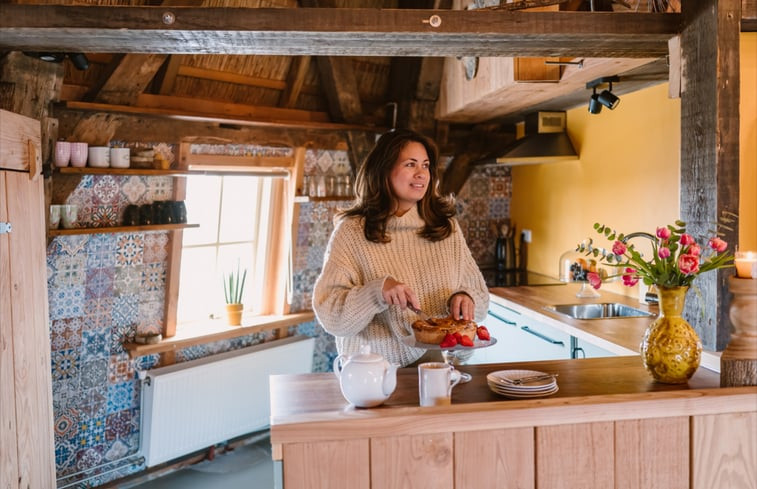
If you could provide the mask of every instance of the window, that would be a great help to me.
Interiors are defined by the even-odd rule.
[[[274,177],[237,175],[209,176],[187,176],[185,202],[190,220],[200,224],[199,228],[185,230],[182,243],[177,318],[177,324],[224,316],[223,274],[238,266],[247,270],[243,300],[246,314],[263,314],[266,310],[269,293],[264,286],[269,258],[271,238],[277,234],[276,226],[271,220],[276,184],[283,179]]]

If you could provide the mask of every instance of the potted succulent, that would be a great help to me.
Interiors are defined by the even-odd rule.
[[[229,325],[236,326],[241,325],[241,319],[243,308],[242,299],[247,271],[245,268],[242,272],[238,263],[236,269],[224,275],[223,280],[224,292],[226,304],[227,317]]]

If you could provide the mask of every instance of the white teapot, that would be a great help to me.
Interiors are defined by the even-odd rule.
[[[346,400],[357,407],[374,407],[380,405],[392,394],[396,387],[396,377],[398,365],[391,364],[380,355],[372,353],[369,345],[362,345],[359,353],[353,355],[348,358],[343,355],[336,357],[333,364],[334,373],[339,379],[342,393]]]

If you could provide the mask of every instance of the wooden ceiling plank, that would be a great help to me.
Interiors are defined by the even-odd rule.
[[[150,83],[168,55],[162,54],[127,54],[122,57],[113,71],[93,98],[92,101],[120,105],[133,105],[146,86]]]
[[[160,117],[178,120],[204,122],[210,122],[227,126],[252,126],[276,128],[347,131],[351,130],[360,131],[379,132],[386,129],[358,124],[348,124],[312,121],[302,121],[236,118],[230,117],[216,116],[177,109],[150,108],[74,101],[69,101],[62,104],[61,109],[77,110],[101,113],[112,113],[137,115],[151,117]]]
[[[553,56],[618,57],[659,57],[667,54],[667,40],[682,30],[682,16],[677,13],[558,12],[398,9],[298,8],[215,8],[171,7],[176,20],[168,26],[161,20],[166,7],[95,7],[0,4],[0,48],[36,51],[233,54],[377,56]],[[442,21],[437,27],[432,27],[429,20],[434,14]]]
[[[311,56],[299,56],[292,59],[287,78],[286,87],[280,98],[280,106],[286,108],[293,108],[302,90],[310,66]]]
[[[324,112],[320,112],[265,106],[255,106],[202,99],[194,97],[171,96],[143,94],[139,98],[136,105],[144,108],[174,110],[181,109],[200,114],[200,113],[215,117],[221,116],[239,118],[259,118],[269,120],[280,120],[326,122],[330,121],[328,114]]]

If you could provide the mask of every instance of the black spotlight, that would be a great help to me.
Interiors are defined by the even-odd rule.
[[[85,54],[81,53],[68,53],[68,56],[75,68],[79,70],[87,70],[89,66],[88,59]]]
[[[618,97],[611,92],[612,88],[612,84],[610,82],[610,88],[602,92],[597,96],[597,100],[603,105],[611,110],[615,109],[618,105],[620,101],[619,97]],[[595,95],[591,96],[594,97]]]
[[[588,111],[592,114],[597,114],[601,112],[602,106],[599,101],[599,97],[596,92],[596,87],[592,95],[591,95],[588,107]]]
[[[590,99],[588,109],[590,113],[597,114],[601,112],[602,106],[604,106],[612,110],[616,108],[620,101],[619,97],[612,93],[612,82],[619,82],[619,76],[614,75],[612,76],[602,77],[591,81],[586,84],[586,89],[591,88],[593,92]],[[597,94],[597,87],[605,83],[609,84],[609,88]]]

